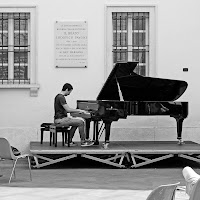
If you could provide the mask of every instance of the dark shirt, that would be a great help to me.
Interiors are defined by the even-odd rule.
[[[55,97],[54,102],[54,109],[55,113],[54,118],[57,119],[61,119],[65,117],[67,117],[67,113],[65,109],[63,107],[64,104],[67,104],[64,95],[60,94],[59,94]]]

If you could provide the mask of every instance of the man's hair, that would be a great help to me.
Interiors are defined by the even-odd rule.
[[[64,90],[68,89],[68,91],[72,90],[73,88],[71,84],[67,83],[66,82],[63,86],[62,91],[66,91]]]

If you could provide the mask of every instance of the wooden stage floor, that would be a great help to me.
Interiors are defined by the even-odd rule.
[[[40,142],[30,142],[30,151],[32,154],[36,163],[34,167],[38,168],[66,160],[79,156],[100,162],[117,167],[121,168],[125,168],[127,167],[123,164],[125,160],[130,164],[129,168],[137,168],[151,163],[170,158],[176,155],[183,158],[191,160],[196,162],[200,162],[200,144],[190,141],[185,141],[182,145],[178,144],[178,141],[111,141],[107,149],[103,148],[102,143],[88,147],[81,147],[79,142],[78,146],[72,147],[67,147],[58,142],[58,146],[56,147],[49,145],[49,142],[44,142],[41,145]],[[50,157],[54,155],[58,155],[55,159]],[[154,158],[149,158],[149,155],[154,155]],[[39,159],[44,161],[41,164],[39,161]],[[105,158],[101,158],[103,154]],[[59,154],[61,157],[57,158]]]

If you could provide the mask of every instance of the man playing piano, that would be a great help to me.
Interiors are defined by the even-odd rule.
[[[111,123],[120,119],[126,119],[129,115],[147,116],[164,115],[169,116],[175,118],[177,126],[177,134],[178,144],[183,144],[182,139],[182,128],[183,120],[187,117],[188,113],[188,102],[178,102],[176,101],[185,91],[188,85],[186,81],[150,77],[146,77],[136,74],[134,71],[138,64],[138,62],[120,62],[115,64],[115,65],[103,86],[99,94],[95,100],[77,100],[77,108],[87,111],[91,113],[91,121],[94,121],[95,125],[94,131],[96,140],[94,144],[99,144],[99,134],[101,130],[99,132],[98,125],[98,121],[102,121],[105,126],[105,143],[104,147],[106,148],[109,143],[110,135]],[[87,133],[89,132],[87,128]]]
[[[68,83],[67,83],[63,85],[62,91],[58,94],[56,96],[54,100],[54,112],[55,110],[54,122],[55,124],[59,124],[64,125],[71,126],[70,133],[70,146],[74,146],[76,145],[72,140],[74,136],[76,129],[78,128],[81,140],[81,145],[82,147],[91,146],[95,143],[91,141],[87,139],[86,140],[85,125],[85,120],[79,117],[73,117],[68,115],[71,114],[83,114],[87,112],[84,110],[71,108],[67,103],[65,97],[66,96],[70,95],[73,89],[72,85]]]

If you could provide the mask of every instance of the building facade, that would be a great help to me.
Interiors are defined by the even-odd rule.
[[[200,3],[196,0],[191,1],[185,0],[82,0],[67,1],[65,0],[47,1],[32,0],[28,2],[24,0],[2,0],[0,4],[0,23],[1,28],[0,55],[0,97],[1,101],[0,108],[1,112],[0,119],[0,137],[7,137],[11,144],[23,151],[28,151],[30,141],[40,141],[40,124],[47,122],[53,122],[54,112],[53,104],[55,95],[60,92],[64,83],[68,82],[72,84],[74,89],[71,95],[67,97],[68,104],[72,107],[76,107],[76,100],[95,100],[111,70],[114,63],[121,61],[136,61],[140,63],[136,71],[140,75],[180,80],[185,80],[188,84],[187,90],[177,101],[189,101],[189,114],[183,125],[183,140],[200,141],[198,134],[200,130],[198,103],[200,99],[198,93],[199,71],[198,67],[200,26],[197,22],[200,17],[198,10]],[[176,140],[176,123],[174,119],[168,116],[130,116],[112,124],[111,140],[157,140]],[[63,24],[69,26],[79,24],[84,29],[65,30],[61,29]],[[61,62],[61,56],[68,56],[66,65]],[[61,48],[62,44],[71,46],[66,52]],[[72,64],[73,51],[78,58]],[[49,134],[45,134],[44,140],[49,140]],[[75,140],[79,140],[79,135],[75,134]],[[72,37],[76,39],[73,45]]]

